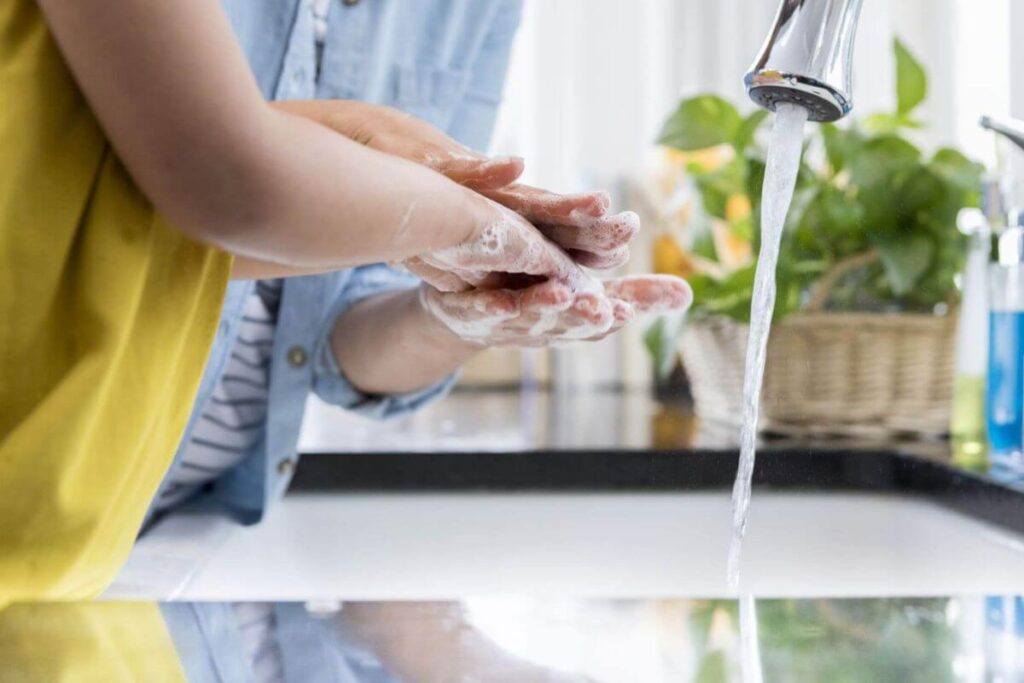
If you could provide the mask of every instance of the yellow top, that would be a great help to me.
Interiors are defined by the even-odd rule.
[[[186,677],[173,641],[158,607],[147,603],[125,604],[97,602],[85,604],[21,604],[0,610],[0,681],[12,682],[85,683],[186,683]]]
[[[33,0],[0,1],[0,601],[90,597],[104,589],[126,557],[185,426],[215,331],[231,264],[230,256],[192,241],[163,223],[123,168],[70,75]]]

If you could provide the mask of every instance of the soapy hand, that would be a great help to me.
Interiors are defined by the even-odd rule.
[[[639,218],[631,212],[609,215],[610,199],[605,192],[563,195],[516,183],[524,168],[523,160],[511,157],[491,158],[465,147],[429,124],[392,108],[347,100],[277,102],[274,106],[311,119],[373,149],[424,165],[516,212],[585,267],[601,270],[615,268],[625,263],[629,257],[629,244],[639,231]],[[414,259],[402,264],[428,281],[447,289],[455,288],[457,279],[438,273],[437,268],[425,267],[421,260]]]
[[[640,229],[639,217],[631,212],[610,215],[610,197],[604,192],[562,195],[515,182],[523,172],[523,160],[512,157],[490,158],[459,144],[431,125],[392,108],[353,101],[306,101],[276,103],[280,108],[314,120],[370,148],[422,164],[480,194],[474,224],[482,226],[461,245],[434,250],[400,263],[425,281],[420,299],[429,313],[460,338],[487,346],[539,346],[566,341],[601,339],[629,322],[636,314],[685,309],[693,298],[688,284],[674,277],[642,276],[601,283],[588,276],[580,266],[599,270],[616,268],[629,260],[629,245]]]
[[[446,292],[460,292],[475,288],[489,289],[520,288],[549,279],[571,284],[585,276],[566,252],[551,243],[520,215],[498,204],[482,199],[490,215],[478,222],[484,227],[468,240],[456,246],[439,249],[403,262],[404,266],[438,290]]]
[[[692,302],[692,292],[685,281],[671,276],[650,275],[621,278],[602,283],[586,277],[571,284],[551,280],[522,289],[495,289],[445,293],[425,284],[421,290],[421,300],[427,311],[461,339],[484,346],[534,347],[579,340],[597,341],[615,332],[632,320],[635,315],[645,313],[662,313],[685,310]]]
[[[605,192],[597,192],[574,195],[562,195],[521,184],[511,184],[500,188],[480,190],[482,194],[522,215],[551,240],[569,253],[579,265],[598,270],[610,270],[625,264],[630,257],[629,244],[640,231],[640,219],[633,211],[609,215],[610,199]]]

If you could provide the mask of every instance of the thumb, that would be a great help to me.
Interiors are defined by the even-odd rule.
[[[524,161],[518,157],[488,157],[453,153],[433,163],[427,162],[430,166],[453,181],[478,191],[495,190],[512,184],[521,176],[525,168]]]

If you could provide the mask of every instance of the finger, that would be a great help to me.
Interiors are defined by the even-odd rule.
[[[441,270],[427,264],[418,258],[414,257],[403,261],[400,265],[425,282],[442,292],[460,292],[471,288],[471,285],[453,273]]]
[[[609,195],[602,191],[581,194],[563,195],[526,185],[518,184],[494,190],[484,192],[485,196],[515,211],[532,223],[539,224],[568,225],[582,227],[587,225],[607,214],[611,203]]]
[[[629,302],[618,299],[612,299],[614,323],[620,326],[630,323],[635,316],[636,312],[635,307]]]
[[[585,340],[593,342],[600,341],[617,332],[632,321],[635,316],[635,308],[630,304],[621,300],[613,299],[613,322],[608,331],[591,337]]]
[[[562,248],[600,254],[618,251],[630,244],[640,231],[641,225],[639,216],[633,212],[625,212],[602,217],[585,226],[540,224],[538,228]]]
[[[572,290],[562,282],[552,280],[523,290],[521,298],[521,317],[513,322],[525,333],[523,342],[530,346],[544,345],[552,330],[557,327],[562,316],[574,303],[576,298]]]
[[[454,293],[444,293],[425,285],[421,291],[421,300],[425,309],[456,335],[466,340],[486,344],[493,344],[494,331],[503,324],[519,316],[519,298],[517,293],[504,290],[496,290],[486,291],[476,290]]]
[[[428,124],[404,116],[391,122],[394,130],[374,136],[370,146],[381,151],[413,161],[441,173],[456,182],[475,189],[498,189],[514,183],[523,173],[525,166],[523,158],[507,156],[490,157],[462,145]]]
[[[558,281],[551,280],[534,286],[522,291],[521,304],[523,314],[536,314],[566,311],[574,302],[575,298],[572,290],[563,283]]]
[[[569,252],[574,261],[580,266],[594,270],[604,271],[613,270],[626,264],[629,260],[631,256],[631,250],[629,246],[626,246],[613,251],[601,253],[594,253],[583,251],[573,250]]]
[[[609,297],[625,301],[633,305],[638,313],[661,313],[686,310],[692,302],[692,290],[686,281],[676,277],[667,275],[645,275],[621,278],[604,283],[605,290]]]
[[[477,191],[498,189],[514,183],[522,174],[525,168],[524,160],[517,157],[501,157],[491,158],[479,156],[453,156],[438,165],[435,169],[454,181]]]
[[[455,271],[459,270],[534,275],[571,283],[584,277],[583,272],[564,251],[546,239],[537,229],[518,214],[498,204],[491,204],[495,211],[494,220],[485,226],[476,237],[465,243],[427,255],[422,259],[430,265],[441,270]]]
[[[632,307],[629,303],[610,299],[602,294],[588,293],[573,295],[568,288],[558,283],[544,283],[524,292],[519,316],[494,327],[486,342],[494,346],[541,347],[564,342],[601,339],[619,329],[632,318]],[[557,308],[538,306],[528,306],[525,302],[530,295],[539,295],[546,292],[552,292],[559,303]],[[562,303],[568,293],[567,303]]]
[[[600,293],[587,292],[574,294],[568,287],[560,283],[546,283],[523,292],[520,316],[494,329],[492,339],[497,343],[506,342],[525,347],[544,346],[561,341],[580,340],[607,333],[615,323],[615,303]]]
[[[520,301],[517,293],[506,290],[472,290],[464,292],[444,293],[438,291],[432,296],[432,300],[449,315],[458,316],[466,321],[481,320],[512,320],[520,315]]]
[[[591,293],[584,293],[578,295],[571,308],[559,318],[558,324],[553,328],[551,333],[552,341],[567,341],[582,340],[607,333],[614,323],[613,305],[609,299],[602,295]]]

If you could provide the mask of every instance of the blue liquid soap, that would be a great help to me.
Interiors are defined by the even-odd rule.
[[[987,415],[988,433],[993,461],[997,459],[1019,461],[1024,453],[1024,311],[992,311],[990,315],[990,331],[987,400]]]

